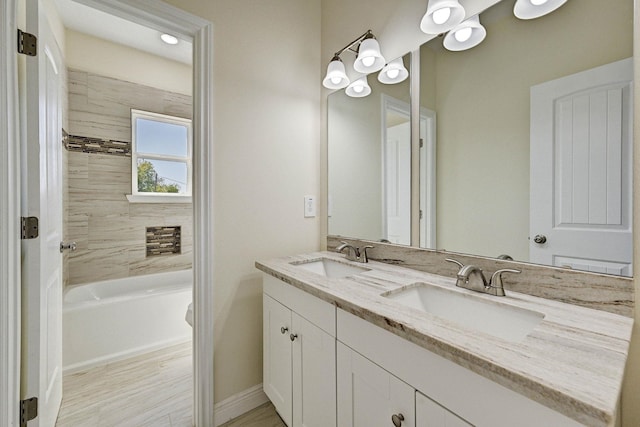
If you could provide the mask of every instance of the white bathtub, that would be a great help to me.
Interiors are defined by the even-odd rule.
[[[190,340],[192,336],[192,330],[185,320],[185,314],[188,305],[192,300],[192,270],[179,271],[112,280],[70,287],[64,292],[63,315],[63,367],[65,372],[77,371],[96,366]]]

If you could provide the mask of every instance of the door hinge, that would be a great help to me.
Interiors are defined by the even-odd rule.
[[[39,233],[39,221],[37,217],[21,217],[21,239],[33,239],[38,237]]]
[[[423,219],[423,211],[421,208],[419,211],[419,219]]]
[[[424,139],[422,138],[420,138],[420,148],[423,148],[424,144]]]
[[[17,47],[18,53],[23,54],[29,56],[37,56],[37,37],[34,35],[23,31],[18,28]]]
[[[33,397],[28,399],[22,400],[20,402],[20,427],[26,427],[28,421],[35,419],[38,415],[38,397]]]

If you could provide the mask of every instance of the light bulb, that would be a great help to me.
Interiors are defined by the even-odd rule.
[[[162,34],[160,37],[163,42],[170,45],[174,45],[178,43],[178,39],[174,36],[167,34]]]
[[[362,58],[362,63],[365,67],[369,67],[373,65],[375,61],[375,57],[371,56],[366,57]]]
[[[466,27],[459,30],[454,33],[454,37],[458,42],[463,43],[467,41],[471,36],[473,31],[471,27]]]
[[[330,78],[332,84],[337,85],[342,81],[342,78],[338,76],[334,76]]]
[[[389,78],[391,79],[395,79],[399,76],[400,72],[400,70],[398,69],[389,69],[386,73]]]
[[[364,86],[362,85],[354,85],[353,88],[354,92],[358,93],[362,93],[364,89]]]
[[[548,0],[530,0],[533,5],[535,6],[539,6],[544,4],[547,3]]]
[[[439,25],[443,24],[448,21],[451,15],[451,8],[447,7],[445,7],[437,10],[433,12],[432,16],[433,22]]]

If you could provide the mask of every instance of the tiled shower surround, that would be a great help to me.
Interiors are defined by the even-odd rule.
[[[191,97],[85,72],[68,69],[69,99],[69,123],[64,143],[66,148],[68,190],[65,199],[65,241],[75,241],[78,249],[65,257],[65,280],[70,285],[190,268],[192,264],[192,204],[158,204],[130,203],[125,196],[131,193],[131,159],[130,155],[131,131],[130,109],[138,109],[191,119],[192,105]],[[147,227],[176,227],[180,226],[179,252],[161,256],[147,256]]]

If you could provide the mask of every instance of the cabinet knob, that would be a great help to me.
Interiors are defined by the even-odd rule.
[[[283,326],[283,327],[280,328],[281,333],[284,334],[287,332],[288,332],[288,328]]]
[[[299,336],[296,334],[290,334],[290,339],[292,342],[296,340],[295,339]]]
[[[391,419],[394,426],[397,427],[401,427],[402,423],[402,420],[403,422],[405,418],[404,418],[403,414],[399,413],[400,414],[396,414],[392,415]]]

